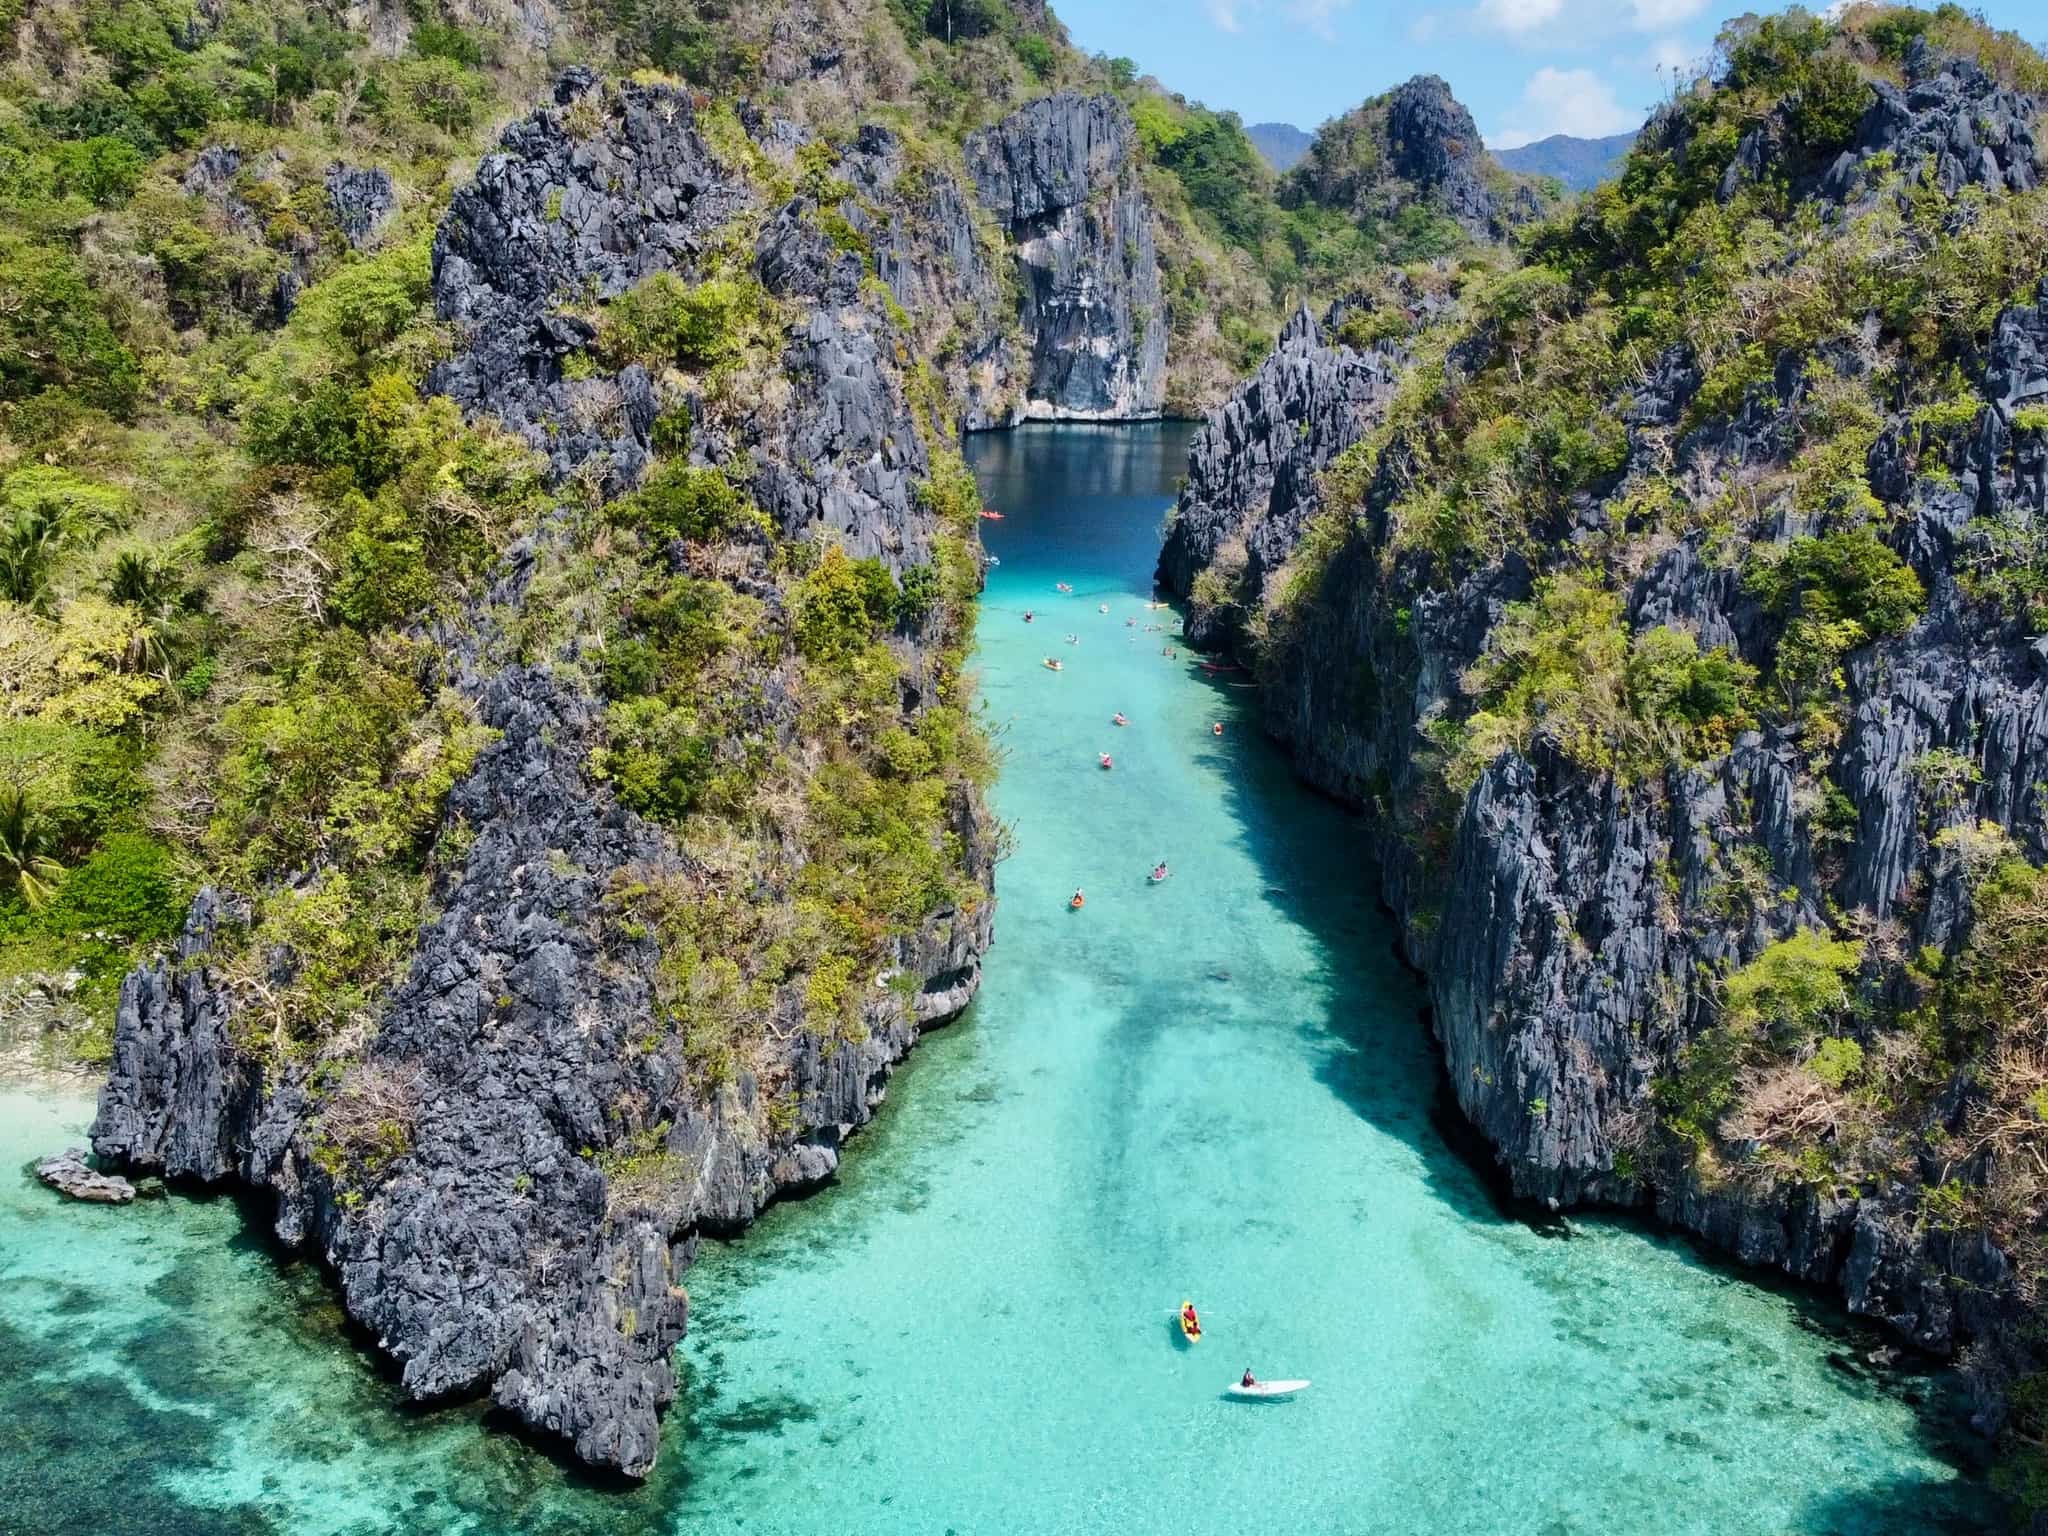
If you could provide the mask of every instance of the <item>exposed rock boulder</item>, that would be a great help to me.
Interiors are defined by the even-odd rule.
[[[338,162],[328,168],[324,182],[331,209],[344,236],[353,248],[360,250],[370,246],[389,223],[396,210],[396,190],[389,173],[380,167],[357,167]]]
[[[2047,170],[2048,140],[2043,137],[2037,99],[1999,84],[1973,61],[1939,54],[1921,38],[1909,52],[1904,87],[1882,80],[1872,83],[1873,100],[1859,126],[1855,142],[1832,162],[1822,184],[1823,193],[1840,201],[1852,199],[1865,181],[1865,166],[1877,154],[1889,155],[1895,167],[1910,174],[1925,164],[1940,189],[1952,196],[1966,185],[1980,185],[1993,192],[2032,190]]]
[[[133,1201],[137,1192],[126,1178],[97,1172],[88,1164],[86,1148],[74,1147],[38,1161],[35,1165],[36,1176],[45,1184],[71,1198],[91,1203],[124,1204]]]
[[[1033,350],[1024,414],[1060,419],[1111,420],[1157,416],[1164,400],[1167,335],[1152,212],[1130,160],[1136,133],[1128,112],[1117,98],[1066,92],[1035,101],[966,141],[967,162],[980,201],[1009,228],[1023,282],[1022,329]]]

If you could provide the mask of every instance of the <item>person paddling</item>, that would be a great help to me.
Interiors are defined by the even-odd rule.
[[[1250,1368],[1248,1366],[1244,1371],[1240,1383],[1240,1387],[1248,1389],[1254,1387],[1257,1383]]]

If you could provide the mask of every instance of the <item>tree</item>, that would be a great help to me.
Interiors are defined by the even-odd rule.
[[[56,839],[52,827],[32,803],[27,793],[19,785],[0,784],[0,875],[31,910],[40,910],[54,893],[56,883],[64,871],[52,854]]]
[[[28,607],[41,607],[48,594],[49,571],[61,542],[61,529],[56,521],[40,508],[21,511],[0,532],[0,595]]]
[[[49,386],[66,388],[82,401],[121,414],[132,406],[141,383],[138,361],[116,336],[103,311],[101,299],[69,252],[33,245],[17,237],[0,237],[0,401],[23,399]]]

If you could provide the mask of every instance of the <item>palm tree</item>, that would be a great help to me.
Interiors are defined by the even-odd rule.
[[[182,576],[175,566],[151,550],[123,550],[114,561],[108,577],[107,592],[112,600],[136,609],[142,621],[130,645],[126,665],[133,671],[152,670],[168,678],[172,670],[175,626],[183,610],[185,597]]]
[[[48,901],[64,871],[50,851],[56,845],[53,830],[19,785],[0,784],[0,878],[13,886],[29,909],[38,910]]]
[[[61,527],[39,507],[21,511],[0,532],[0,595],[26,606],[39,607],[46,600],[49,571],[62,539]]]

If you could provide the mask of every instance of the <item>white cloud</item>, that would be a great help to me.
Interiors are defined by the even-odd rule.
[[[1651,69],[1664,74],[1691,74],[1703,60],[1702,50],[1676,37],[1665,37],[1654,42],[1643,59]]]
[[[1519,36],[1555,21],[1563,12],[1565,0],[1482,0],[1475,15],[1477,22],[1483,27]]]
[[[1321,39],[1335,41],[1336,34],[1333,22],[1336,14],[1349,8],[1354,0],[1290,0],[1288,15]]]
[[[1433,11],[1422,11],[1412,19],[1406,31],[1407,41],[1417,45],[1426,45],[1434,41],[1442,31],[1443,19],[1440,13]]]
[[[1658,31],[1691,20],[1706,8],[1706,0],[1631,0],[1633,23],[1639,31]]]
[[[1513,148],[1556,134],[1595,138],[1627,131],[1640,125],[1640,115],[1621,106],[1610,86],[1591,70],[1543,67],[1530,78],[1516,107],[1498,132],[1487,136],[1488,146],[1496,150]]]
[[[1351,8],[1356,0],[1284,0],[1276,7],[1269,7],[1266,0],[1203,0],[1203,9],[1216,27],[1227,33],[1239,33],[1249,19],[1276,9],[1286,20],[1324,40],[1335,40],[1337,16]]]

